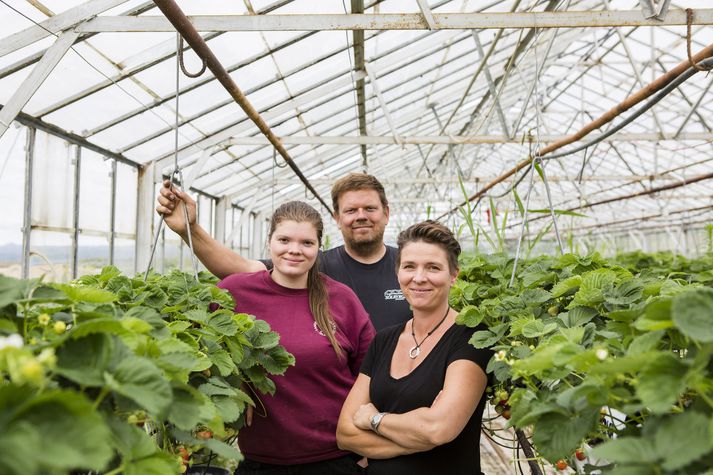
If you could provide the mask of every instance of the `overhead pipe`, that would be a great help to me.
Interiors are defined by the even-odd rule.
[[[593,131],[610,122],[618,116],[663,89],[691,67],[691,63],[696,64],[713,56],[713,44],[711,44],[690,59],[687,59],[643,88],[628,97],[623,101],[588,124],[575,133],[549,145],[539,150],[525,160],[519,163],[514,167],[486,185],[476,193],[468,197],[468,199],[438,218],[449,215],[455,212],[461,207],[482,196],[494,187],[529,165],[535,157],[541,157],[558,149],[581,139]]]
[[[210,49],[206,43],[174,0],[155,0],[156,5],[184,39],[207,66],[216,78],[247,115],[267,138],[281,156],[307,188],[321,203],[331,216],[333,213],[329,205],[317,192],[292,159],[280,141],[230,76]]]

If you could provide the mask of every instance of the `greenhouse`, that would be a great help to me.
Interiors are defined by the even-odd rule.
[[[272,465],[275,457],[256,455],[247,418],[271,392],[276,399],[300,359],[276,323],[249,309],[246,283],[231,289],[232,276],[266,270],[283,275],[273,253],[274,215],[287,202],[302,201],[321,214],[319,269],[354,292],[369,329],[383,330],[347,268],[342,279],[325,270],[338,251],[350,258],[355,237],[341,197],[378,189],[366,184],[335,192],[346,176],[370,176],[384,187],[375,205],[386,215],[372,221],[370,206],[354,205],[365,224],[384,227],[378,241],[379,257],[398,251],[396,281],[381,297],[403,304],[408,364],[433,347],[450,323],[466,328],[472,350],[485,354],[482,404],[465,419],[483,415],[478,462],[483,474],[543,473],[699,474],[713,469],[713,126],[713,5],[705,0],[322,0],[213,0],[0,0],[0,198],[7,208],[0,225],[0,444],[14,454],[0,463],[0,474],[81,473],[208,473],[218,465],[228,474],[244,459]],[[401,250],[431,241],[399,234],[428,219],[439,222],[463,249],[439,315],[418,332],[419,300],[401,283]],[[330,302],[321,322],[310,292],[307,313],[340,361],[345,335]],[[170,230],[184,209],[174,194],[175,213],[157,213],[165,186],[187,192],[195,203],[195,222],[180,234]],[[381,408],[368,435],[408,445],[389,430],[401,414]],[[365,473],[384,473],[391,458],[356,449],[340,428],[338,444],[369,459]]]

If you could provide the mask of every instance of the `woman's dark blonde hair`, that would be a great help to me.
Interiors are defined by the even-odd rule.
[[[307,285],[310,309],[314,319],[321,332],[326,336],[340,359],[343,355],[343,351],[336,338],[336,325],[330,311],[328,290],[323,276],[319,271],[319,253],[314,263],[308,272],[308,278]],[[304,222],[312,224],[316,229],[319,247],[321,248],[323,232],[323,222],[320,213],[309,205],[300,201],[290,201],[279,206],[274,212],[271,218],[268,236],[268,241],[271,239],[276,228],[281,222],[286,221]]]
[[[397,271],[400,266],[401,260],[401,252],[405,245],[412,242],[424,242],[437,245],[441,247],[446,253],[450,272],[454,276],[458,271],[458,260],[461,250],[460,245],[452,232],[447,227],[436,221],[431,220],[427,220],[411,226],[400,233],[397,240],[398,253],[397,254]]]

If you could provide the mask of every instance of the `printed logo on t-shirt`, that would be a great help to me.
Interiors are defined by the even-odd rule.
[[[313,327],[315,331],[321,335],[327,337],[324,333],[319,327],[316,321],[313,322]],[[337,328],[335,321],[331,321],[330,324],[332,328],[333,332],[335,332],[336,334]]]
[[[404,300],[404,296],[401,290],[402,289],[389,289],[384,292],[384,296],[385,300]]]

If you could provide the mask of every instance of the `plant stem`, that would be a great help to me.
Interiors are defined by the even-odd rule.
[[[122,463],[116,468],[115,469],[105,473],[104,475],[115,475],[120,473],[124,471],[124,464]]]
[[[103,400],[107,395],[110,391],[107,387],[102,387],[101,391],[99,395],[95,401],[93,405],[93,409],[97,409]],[[104,474],[107,475],[109,474]]]

